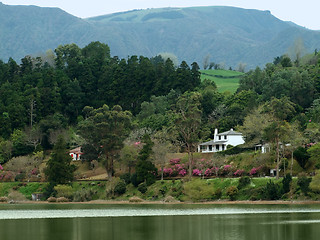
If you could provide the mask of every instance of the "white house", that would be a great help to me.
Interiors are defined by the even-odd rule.
[[[71,156],[73,161],[76,161],[81,159],[81,155],[83,154],[81,151],[81,147],[78,147],[69,151],[69,155]]]
[[[217,152],[221,151],[226,150],[228,145],[236,146],[244,143],[245,142],[243,138],[242,133],[234,131],[235,130],[231,129],[228,131],[222,133],[218,133],[218,129],[215,129],[214,135],[214,139],[212,140],[198,145],[198,152],[209,153]]]

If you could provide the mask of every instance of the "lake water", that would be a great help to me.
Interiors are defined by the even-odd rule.
[[[320,205],[210,205],[206,204],[188,205],[118,205],[94,204],[90,205],[82,204],[24,204],[10,205],[2,204],[0,208],[0,240],[38,240],[93,240],[97,239],[112,240],[190,240],[257,240],[261,239],[284,240],[316,240],[320,239]]]

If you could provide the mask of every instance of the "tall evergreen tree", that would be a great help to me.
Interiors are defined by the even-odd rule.
[[[136,167],[137,184],[138,183],[146,182],[147,185],[150,185],[154,183],[156,179],[156,176],[157,170],[153,163],[152,163],[150,159],[152,152],[152,148],[154,144],[151,139],[149,135],[144,135],[143,139],[143,143],[144,143],[143,147],[139,153],[138,160]]]
[[[45,171],[46,176],[48,181],[51,185],[64,184],[65,184],[73,180],[74,176],[75,167],[71,162],[72,159],[68,153],[67,153],[65,140],[64,140],[62,136],[59,136],[57,142],[54,147],[51,157],[47,163]]]

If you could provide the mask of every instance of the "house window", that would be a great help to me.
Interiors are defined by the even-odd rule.
[[[225,135],[224,137],[225,141],[227,139],[227,135]]]
[[[222,151],[226,150],[225,149],[225,145],[222,145]]]
[[[219,145],[216,145],[216,150],[219,151]]]
[[[209,145],[209,151],[212,151],[212,145]]]
[[[200,148],[201,152],[204,151],[208,150],[207,149],[207,146],[203,145],[201,145]]]
[[[219,140],[221,140],[221,136],[219,136]]]

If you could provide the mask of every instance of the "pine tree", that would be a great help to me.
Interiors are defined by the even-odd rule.
[[[74,176],[73,175],[75,170],[75,166],[71,163],[71,158],[67,152],[66,148],[66,144],[65,141],[61,135],[60,135],[57,142],[54,147],[51,157],[47,163],[45,172],[47,179],[49,183],[54,185],[61,184],[65,184],[73,180]]]
[[[146,182],[147,185],[150,185],[154,183],[156,179],[156,176],[157,170],[153,163],[150,161],[150,157],[152,153],[153,142],[151,140],[149,135],[144,135],[143,140],[144,145],[143,147],[139,153],[138,160],[136,167],[136,171],[137,181],[139,183]]]

